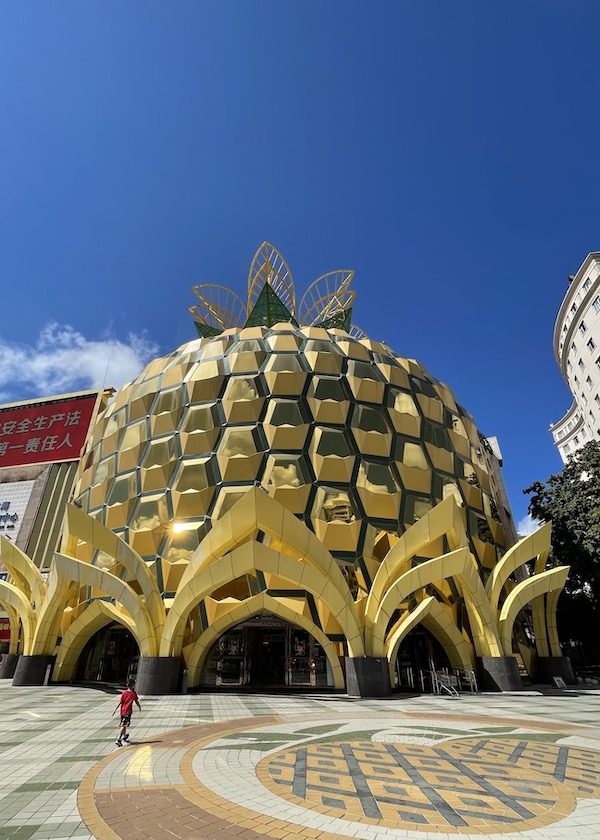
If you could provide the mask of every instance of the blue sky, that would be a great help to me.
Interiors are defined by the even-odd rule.
[[[377,3],[270,0],[171,0],[61,0],[51,3],[21,1],[0,6],[0,258],[2,285],[0,312],[0,398],[5,401],[98,384],[113,384],[134,377],[144,360],[193,338],[191,285],[207,281],[227,284],[243,296],[251,256],[265,238],[284,253],[300,290],[321,273],[337,268],[356,269],[354,319],[372,338],[386,340],[398,353],[418,359],[435,376],[448,383],[486,435],[497,435],[504,453],[506,482],[517,521],[527,512],[522,488],[562,467],[547,429],[571,404],[553,355],[552,330],[567,282],[589,251],[600,249],[598,3],[594,0],[383,0]]]

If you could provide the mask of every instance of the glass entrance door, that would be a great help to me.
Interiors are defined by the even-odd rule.
[[[213,646],[207,659],[201,684],[221,686],[245,685],[255,687],[280,687],[289,686],[324,687],[333,685],[333,678],[323,648],[306,630],[280,620],[277,616],[260,615],[226,632]]]

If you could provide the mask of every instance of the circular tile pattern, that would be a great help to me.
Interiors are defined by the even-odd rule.
[[[547,840],[573,836],[597,824],[600,817],[599,751],[582,747],[553,723],[505,721],[457,716],[411,718],[394,716],[284,720],[275,716],[207,724],[163,735],[159,741],[118,751],[91,770],[80,789],[78,799],[83,819],[99,840],[113,840],[152,831],[154,840],[187,840],[218,835],[226,840],[242,833],[245,840],[267,838],[393,840],[410,837],[428,840],[455,835],[471,838],[502,834],[509,840],[524,837],[523,832],[543,830]]]
[[[497,824],[496,830],[525,829],[553,822],[573,811],[576,800],[573,790],[557,779],[577,767],[580,777],[587,775],[580,765],[585,762],[568,751],[568,767],[560,767],[561,750],[553,745],[536,745],[533,750],[520,741],[467,739],[435,747],[396,743],[358,742],[306,745],[268,756],[257,766],[257,774],[266,787],[283,798],[334,817],[395,828],[400,824],[432,830],[457,831],[467,828],[479,830]],[[594,789],[598,795],[598,776],[594,773]]]

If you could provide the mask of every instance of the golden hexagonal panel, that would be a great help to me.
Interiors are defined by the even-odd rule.
[[[254,378],[232,377],[228,382],[222,400],[223,412],[228,423],[248,423],[259,419],[264,403],[264,398],[260,396],[257,382]]]
[[[193,403],[207,401],[218,397],[225,379],[222,360],[218,359],[204,360],[200,362],[191,370],[185,383],[189,401]]]

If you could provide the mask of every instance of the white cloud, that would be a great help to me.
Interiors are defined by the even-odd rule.
[[[89,340],[71,326],[51,322],[43,328],[35,344],[23,344],[5,341],[0,336],[0,401],[4,402],[33,397],[41,397],[83,389],[110,386],[117,388],[136,377],[147,363],[158,354],[159,347],[145,335],[130,334],[125,342],[117,339],[114,334],[107,332],[98,339]]]
[[[517,527],[518,534],[523,537],[531,534],[537,530],[543,524],[534,518],[529,513],[518,522]]]

